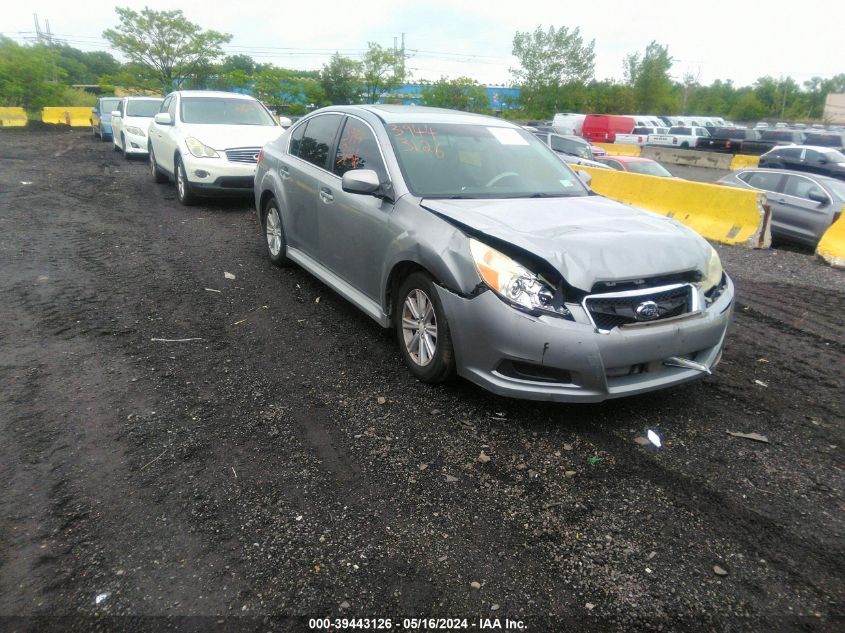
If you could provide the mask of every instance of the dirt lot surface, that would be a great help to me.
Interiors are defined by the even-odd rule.
[[[599,405],[564,406],[499,399],[463,381],[440,388],[417,383],[404,368],[392,336],[299,268],[277,270],[265,259],[256,218],[248,201],[180,207],[172,185],[153,185],[143,160],[126,160],[82,131],[1,130],[0,143],[0,630],[307,631],[307,617],[392,618],[393,629],[402,630],[402,618],[467,618],[467,630],[483,630],[484,621],[520,621],[528,631],[845,631],[845,558],[843,498],[845,378],[845,276],[801,251],[718,249],[738,288],[737,311],[722,363],[713,377],[672,390]],[[662,449],[635,443],[649,428],[663,436]],[[726,432],[762,433],[769,443],[733,436]]]

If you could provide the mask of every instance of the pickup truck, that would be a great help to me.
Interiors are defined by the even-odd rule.
[[[745,128],[717,128],[712,133],[711,138],[704,137],[697,139],[695,149],[736,154],[739,153],[743,142],[759,140],[761,135],[758,130]]]
[[[634,128],[631,134],[616,134],[615,143],[622,144],[641,145],[641,146],[646,144],[648,140],[648,136],[652,134],[664,134],[668,133],[669,128],[661,127],[655,127],[642,126]]]
[[[805,143],[805,133],[797,130],[768,129],[761,132],[761,138],[758,140],[751,140],[743,141],[741,145],[741,154],[760,155],[764,154],[778,146],[787,145],[797,145]]]
[[[669,129],[668,134],[652,134],[648,136],[647,145],[669,146],[684,149],[688,149],[696,146],[697,140],[702,137],[709,138],[710,134],[708,130],[702,127],[688,126],[674,126]]]

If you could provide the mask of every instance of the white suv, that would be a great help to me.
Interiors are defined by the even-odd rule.
[[[236,93],[205,91],[176,91],[165,98],[149,129],[149,149],[150,169],[154,182],[164,182],[171,178],[175,179],[179,201],[186,206],[192,204],[198,195],[251,195],[256,165],[261,148],[268,142],[275,139],[284,131],[266,108],[253,97]]]
[[[122,151],[124,156],[128,158],[129,154],[148,154],[148,130],[153,118],[159,110],[164,98],[148,97],[124,97],[120,102],[117,109],[111,113],[113,149]]]

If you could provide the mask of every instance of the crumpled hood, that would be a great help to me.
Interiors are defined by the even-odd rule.
[[[711,248],[705,239],[676,221],[598,196],[565,198],[489,200],[485,199],[451,200],[439,199],[422,199],[421,206],[485,234],[512,244],[538,256],[556,268],[572,286],[588,292],[597,281],[624,280],[663,275],[693,270],[706,274]]]
[[[182,124],[186,137],[191,136],[213,149],[220,151],[233,148],[254,147],[262,147],[267,143],[277,138],[284,132],[283,128],[276,126],[226,125]]]

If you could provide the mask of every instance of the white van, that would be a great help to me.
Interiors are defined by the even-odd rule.
[[[566,127],[572,129],[575,135],[581,136],[583,124],[586,114],[574,113],[555,113],[552,124],[555,127]]]

